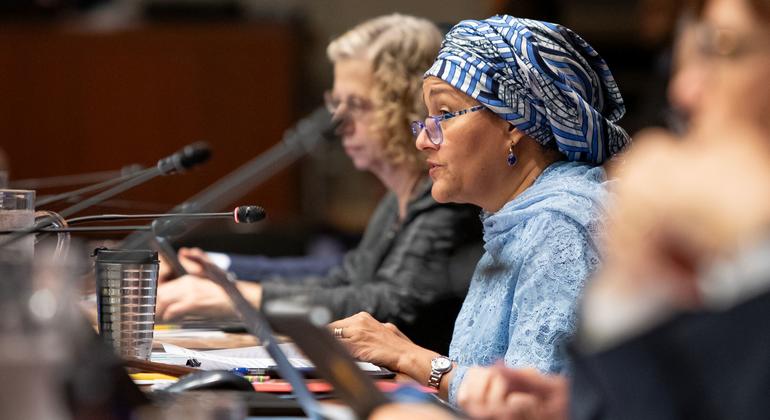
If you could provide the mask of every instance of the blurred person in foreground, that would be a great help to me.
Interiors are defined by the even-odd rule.
[[[414,335],[416,340],[439,351],[447,349],[453,322],[465,294],[472,270],[481,252],[478,207],[437,203],[430,195],[432,183],[427,174],[427,166],[413,146],[409,122],[425,113],[421,98],[422,74],[432,61],[439,48],[441,36],[436,26],[424,19],[395,14],[369,20],[355,27],[330,43],[326,51],[334,66],[334,88],[326,96],[327,105],[337,118],[345,120],[339,129],[344,149],[357,169],[373,173],[389,190],[371,217],[359,246],[345,255],[342,265],[323,276],[310,276],[289,281],[279,276],[264,277],[260,283],[239,281],[237,286],[256,308],[276,299],[293,299],[303,304],[328,306],[336,320],[365,310],[381,321],[392,323]],[[160,285],[158,290],[157,317],[162,320],[172,320],[188,315],[219,317],[235,316],[233,306],[221,288],[208,279],[197,258],[209,261],[200,249],[181,249],[179,258],[191,274]]]
[[[637,136],[637,143],[613,175],[618,177],[606,240],[607,259],[588,291],[582,305],[580,329],[574,348],[574,377],[569,385],[564,377],[498,367],[470,371],[459,397],[461,406],[473,417],[520,419],[766,419],[770,410],[770,305],[770,82],[770,0],[708,0],[690,2],[690,14],[699,18],[686,24],[679,40],[679,60],[670,87],[671,102],[690,118],[690,130],[682,140],[660,130],[650,130]]]
[[[574,32],[560,25],[508,16],[497,16],[482,21],[464,20],[447,33],[436,61],[428,71],[422,88],[429,117],[413,123],[417,146],[425,154],[434,183],[431,195],[439,202],[467,202],[483,207],[485,252],[476,269],[465,301],[456,322],[448,358],[411,342],[406,334],[363,313],[333,323],[329,326],[356,357],[405,374],[438,390],[453,403],[465,373],[473,365],[489,365],[502,358],[508,366],[533,367],[545,372],[564,372],[567,368],[564,344],[575,328],[575,309],[585,281],[601,261],[595,235],[603,219],[603,207],[606,196],[605,175],[601,164],[623,149],[630,139],[616,123],[625,110],[620,92],[608,67],[596,51]]]

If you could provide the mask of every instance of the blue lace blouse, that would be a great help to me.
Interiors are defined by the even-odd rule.
[[[599,255],[595,241],[606,195],[605,176],[601,168],[577,162],[557,162],[548,167],[529,188],[497,212],[483,214],[485,252],[477,266],[466,298],[456,321],[448,357],[457,363],[449,391],[450,402],[455,403],[457,391],[468,368],[475,365],[491,365],[501,360],[509,367],[533,367],[545,372],[557,373],[565,370],[566,357],[564,347],[569,336],[575,329],[577,304],[586,280],[599,264]]]

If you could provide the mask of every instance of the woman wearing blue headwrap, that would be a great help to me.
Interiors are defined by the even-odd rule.
[[[605,62],[584,40],[567,28],[548,23],[499,15],[483,21],[462,21],[447,34],[436,61],[426,74],[422,92],[430,115],[425,120],[412,123],[417,145],[425,154],[434,183],[431,195],[439,202],[470,202],[483,208],[485,252],[477,267],[466,299],[456,322],[448,358],[414,345],[393,327],[379,324],[365,313],[331,324],[357,357],[395,369],[436,388],[453,401],[468,366],[490,365],[502,359],[508,366],[533,367],[546,372],[565,371],[564,344],[574,329],[576,304],[585,282],[600,262],[595,235],[600,226],[606,192],[601,164],[629,143],[628,135],[614,123],[624,114],[624,105],[616,84]]]

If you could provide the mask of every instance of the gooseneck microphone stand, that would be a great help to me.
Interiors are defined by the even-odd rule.
[[[138,172],[146,168],[137,164],[132,164],[125,166],[119,170],[100,171],[96,172],[67,175],[39,178],[34,178],[9,181],[10,188],[17,189],[27,189],[38,190],[50,188],[57,188],[71,186],[93,184],[109,181],[113,181]]]
[[[136,174],[104,191],[65,209],[57,213],[50,212],[50,215],[44,216],[31,227],[9,234],[7,238],[0,240],[0,248],[7,246],[16,242],[28,235],[39,231],[69,216],[159,176],[180,173],[208,160],[211,154],[208,146],[203,141],[185,147],[179,151],[166,158],[160,159],[155,167],[143,170]],[[59,229],[67,229],[66,224]]]
[[[286,131],[282,140],[268,150],[249,161],[203,190],[183,203],[173,208],[171,212],[213,211],[220,210],[222,204],[232,203],[249,191],[262,183],[277,172],[295,161],[316,147],[317,143],[335,138],[335,132],[341,121],[332,119],[331,115],[324,107],[319,107],[308,116],[301,120],[292,128]],[[121,246],[125,249],[135,249],[140,248],[152,241],[151,236],[144,232],[138,232],[127,237]]]
[[[130,171],[123,173],[116,177],[109,179],[71,191],[46,197],[36,200],[35,205],[39,207],[45,206],[55,202],[62,201],[81,196],[85,194],[100,190],[129,180],[138,176],[144,173],[153,171],[155,168],[144,169],[140,168],[139,169]]]
[[[59,233],[82,232],[114,232],[137,231],[152,231],[157,235],[162,234],[166,229],[164,224],[158,222],[165,222],[176,219],[228,219],[236,223],[252,223],[262,220],[267,215],[260,206],[240,206],[235,208],[233,212],[201,213],[129,214],[109,214],[78,217],[64,220],[59,218],[55,227],[49,226],[42,226],[36,229],[31,233]],[[121,225],[73,227],[73,224],[87,223],[101,221],[116,221],[139,220],[153,219],[152,224],[148,225],[129,226]],[[0,231],[0,234],[10,234],[18,231]]]

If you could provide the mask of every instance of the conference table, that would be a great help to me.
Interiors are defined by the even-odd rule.
[[[175,407],[166,406],[165,408],[151,407],[149,419],[165,417],[175,418],[196,411],[197,418],[205,419],[204,411],[219,410],[234,410],[233,418],[239,418],[239,410],[243,409],[242,399],[248,398],[245,404],[249,413],[249,418],[298,418],[303,418],[293,399],[287,399],[285,404],[276,407],[274,399],[269,396],[249,396],[245,393],[237,393],[230,391],[197,391],[187,396],[181,393]],[[211,328],[191,328],[187,326],[161,324],[156,326],[153,344],[153,360],[163,361],[164,343],[199,351],[235,349],[260,345],[258,339],[250,334],[243,332],[226,332]],[[161,382],[172,377],[156,375],[165,371],[161,368],[127,363],[127,370],[144,391],[151,392],[151,384]],[[333,417],[344,418],[354,418],[353,413],[329,392],[325,391],[316,393],[324,408],[338,413]],[[253,383],[258,390],[265,389],[266,384],[269,388],[278,389],[287,383],[280,379],[271,379],[265,382]],[[395,387],[398,383],[415,381],[403,375],[399,375],[388,382]],[[314,384],[320,389],[331,388],[322,380],[306,380],[310,384]],[[286,392],[277,392],[280,398],[290,398]],[[166,411],[161,417],[156,417],[159,410]],[[182,375],[172,371],[174,377]],[[211,418],[223,418],[212,414]],[[159,381],[148,380],[156,377]],[[255,416],[254,413],[264,413]],[[266,405],[267,409],[259,406]]]

